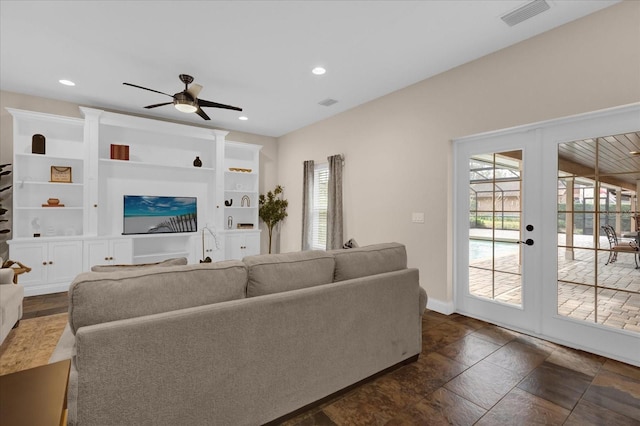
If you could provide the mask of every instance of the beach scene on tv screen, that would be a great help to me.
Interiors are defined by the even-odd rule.
[[[197,199],[192,197],[146,196],[140,196],[124,195],[124,234],[168,233],[185,232],[197,232]]]

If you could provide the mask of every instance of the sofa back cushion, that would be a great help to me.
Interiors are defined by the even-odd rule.
[[[395,271],[407,268],[407,258],[406,249],[404,245],[397,243],[384,243],[343,250],[335,250],[328,252],[335,257],[335,266],[334,281],[340,281],[383,273]]]
[[[128,264],[106,265],[95,265],[91,267],[91,271],[96,272],[112,272],[128,270],[139,270],[142,268],[157,266],[165,267],[168,266],[185,265],[189,263],[186,257],[182,257],[180,258],[175,258],[169,259],[159,262],[154,263],[138,264]]]
[[[248,274],[247,297],[251,297],[311,287],[333,282],[335,261],[333,256],[323,251],[303,251],[290,253],[252,256],[244,257],[243,262],[248,266]]]
[[[69,322],[74,335],[79,327],[107,322],[231,300],[244,298],[246,293],[247,269],[241,261],[225,261],[221,262],[163,267],[148,267],[137,270],[130,270],[111,272],[87,272],[79,274],[72,283],[69,290]]]

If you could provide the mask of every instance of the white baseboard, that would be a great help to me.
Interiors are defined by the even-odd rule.
[[[69,291],[70,283],[58,283],[56,284],[34,285],[24,285],[24,296],[26,297],[47,294]]]
[[[428,297],[427,302],[427,309],[432,310],[445,315],[449,315],[455,312],[455,307],[453,301],[447,302],[432,298],[433,297]]]

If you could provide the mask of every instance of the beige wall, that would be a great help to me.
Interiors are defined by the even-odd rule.
[[[65,116],[82,117],[78,104],[3,91],[0,91],[0,164],[11,163],[13,156],[13,133],[12,118],[6,108],[13,108],[48,113]],[[260,157],[260,194],[276,185],[277,169],[277,142],[275,138],[247,133],[231,131],[227,137],[228,140],[263,145]],[[265,230],[261,238],[262,252],[268,252],[267,245],[268,237]],[[6,246],[0,240],[0,256],[6,255]],[[97,108],[101,106],[82,105]],[[193,125],[193,123],[182,123]]]
[[[394,240],[407,244],[410,266],[420,268],[421,282],[431,298],[444,303],[452,301],[452,189],[451,140],[457,137],[591,111],[640,101],[640,2],[632,1],[619,4],[378,99],[346,112],[279,138],[278,182],[283,185],[290,203],[289,214],[282,232],[281,249],[285,251],[300,250],[301,228],[302,162],[309,159],[326,161],[326,156],[341,153],[345,154],[344,188],[345,239],[355,238],[361,245]],[[425,224],[411,223],[411,212],[425,212]]]

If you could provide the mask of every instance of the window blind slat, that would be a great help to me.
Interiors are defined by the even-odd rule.
[[[326,249],[327,219],[328,191],[328,163],[317,164],[314,171],[314,198],[312,217],[312,247],[315,249]]]

